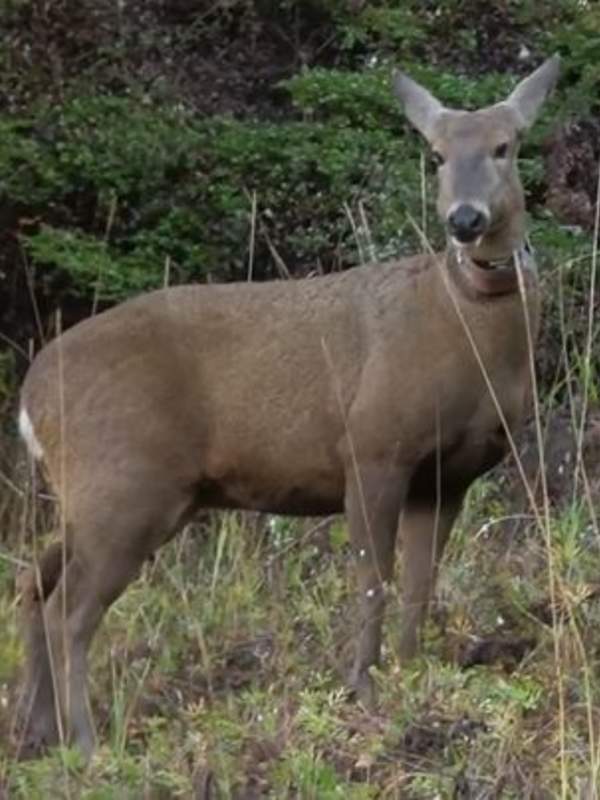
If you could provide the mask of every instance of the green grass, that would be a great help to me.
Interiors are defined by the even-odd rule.
[[[385,662],[376,675],[382,703],[373,715],[347,701],[342,682],[353,642],[353,572],[343,522],[313,523],[235,514],[218,515],[187,529],[155,559],[110,611],[93,647],[91,692],[101,745],[86,769],[75,752],[59,751],[37,762],[13,763],[7,740],[0,744],[0,776],[13,798],[190,798],[210,772],[222,798],[257,796],[280,798],[453,798],[461,784],[473,792],[496,791],[499,798],[532,797],[533,786],[561,797],[561,762],[566,775],[566,797],[574,797],[595,767],[597,754],[590,751],[590,736],[597,736],[594,706],[600,698],[600,685],[594,667],[600,611],[592,590],[597,575],[598,545],[585,509],[572,507],[552,517],[551,534],[559,609],[555,630],[540,610],[549,608],[547,557],[543,536],[531,526],[513,536],[492,523],[505,513],[493,483],[483,481],[472,492],[441,573],[438,608],[428,626],[423,658],[401,668],[391,646],[400,608],[396,590],[390,598]],[[4,730],[11,724],[6,689],[17,681],[21,656],[17,606],[10,582],[14,569],[2,560],[0,678]],[[492,633],[506,637],[530,636],[536,643],[521,663],[460,668],[458,656],[473,638]],[[555,654],[559,654],[562,686],[558,684]]]

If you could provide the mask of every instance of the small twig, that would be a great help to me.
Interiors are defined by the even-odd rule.
[[[9,489],[15,493],[18,497],[23,498],[25,497],[25,492],[22,490],[7,477],[4,473],[0,471],[0,479]]]
[[[263,223],[260,223],[260,232],[264,237],[271,255],[277,267],[282,278],[287,279],[291,279],[291,274],[286,265],[282,257],[280,256],[272,242],[270,236]]]
[[[351,209],[347,202],[344,202],[343,207],[350,223],[359,254],[359,260],[361,264],[367,263],[365,257],[363,250],[360,231],[356,223]]]
[[[113,226],[117,207],[117,198],[116,193],[113,192],[111,198],[104,236],[104,247],[107,249],[111,231]],[[91,315],[93,316],[97,313],[97,309],[100,297],[100,292],[102,273],[102,262],[100,262],[94,285],[94,293],[92,302]]]
[[[31,563],[0,550],[0,559],[12,564],[20,568],[29,568],[31,565]]]
[[[307,541],[329,525],[336,519],[336,515],[330,515],[320,520],[301,536],[301,537],[290,542],[284,547],[279,550],[272,556],[272,560],[280,559],[288,554],[292,549],[304,547]]]
[[[366,245],[370,262],[376,262],[376,251],[372,236],[363,201],[359,199],[358,204],[358,208],[361,221],[361,230],[364,234],[366,241]]]
[[[427,238],[427,190],[426,167],[426,157],[424,152],[422,151],[420,155],[420,168],[421,190],[421,227],[424,237]]]
[[[251,196],[251,216],[250,221],[251,225],[250,230],[250,238],[248,260],[247,281],[251,282],[253,278],[253,273],[255,249],[256,220],[257,210],[257,197],[255,189]]]
[[[33,277],[28,263],[26,253],[21,245],[21,252],[28,290],[34,315],[35,322],[40,340],[43,344],[45,340],[39,308],[34,288]]]
[[[163,276],[163,285],[165,289],[170,285],[171,265],[171,259],[168,254],[165,258],[165,262]]]
[[[4,341],[11,347],[20,355],[24,358],[29,362],[31,361],[30,355],[27,352],[27,351],[16,342],[6,335],[0,332],[0,340]]]

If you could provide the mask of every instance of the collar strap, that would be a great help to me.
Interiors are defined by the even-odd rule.
[[[478,293],[490,296],[519,292],[519,269],[526,275],[535,274],[535,264],[530,246],[525,243],[506,258],[487,261],[481,261],[468,258],[460,248],[455,250],[456,259],[460,272],[469,283]]]

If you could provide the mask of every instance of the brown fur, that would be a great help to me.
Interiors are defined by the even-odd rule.
[[[385,584],[391,579],[398,522],[405,550],[402,655],[409,658],[417,648],[419,631],[432,591],[436,567],[468,486],[507,452],[507,436],[523,416],[529,384],[529,359],[526,318],[535,336],[540,308],[534,273],[525,272],[526,292],[486,290],[486,270],[471,259],[481,253],[467,250],[464,260],[441,253],[370,266],[336,275],[300,281],[169,288],[144,295],[75,326],[39,353],[23,385],[22,397],[71,532],[66,575],[59,576],[51,552],[41,570],[56,582],[44,603],[64,734],[89,754],[94,738],[86,700],[87,648],[106,608],[123,591],[144,560],[200,508],[246,508],[278,513],[314,515],[346,511],[357,564],[362,622],[351,682],[363,699],[371,700],[370,666],[379,660]],[[58,729],[45,639],[39,613],[28,624],[30,735],[40,743],[55,741]],[[483,237],[480,250],[502,257],[514,248],[514,231],[523,228],[523,197],[514,163],[516,144],[495,196],[489,228],[494,247]],[[461,130],[474,120],[469,148],[482,153],[497,133],[498,121],[513,120],[507,134],[516,139],[516,115],[503,108],[460,117]],[[449,188],[443,180],[442,208],[460,191],[459,180]],[[455,136],[447,131],[439,146],[456,147]],[[497,399],[490,396],[480,364],[484,366]],[[403,97],[410,117],[411,98]]]

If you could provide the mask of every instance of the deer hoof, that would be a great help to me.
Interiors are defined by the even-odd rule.
[[[16,760],[23,761],[35,759],[45,755],[52,746],[58,743],[50,738],[44,736],[38,731],[33,730],[25,732],[25,735],[18,740],[16,748]]]
[[[43,755],[52,747],[58,745],[59,737],[54,715],[51,711],[41,710],[36,714],[33,709],[25,720],[20,714],[14,741],[16,748],[16,760],[28,760]]]
[[[354,668],[349,679],[350,700],[351,699],[359,703],[369,710],[374,710],[377,705],[377,696],[374,682],[368,671],[368,668]]]

